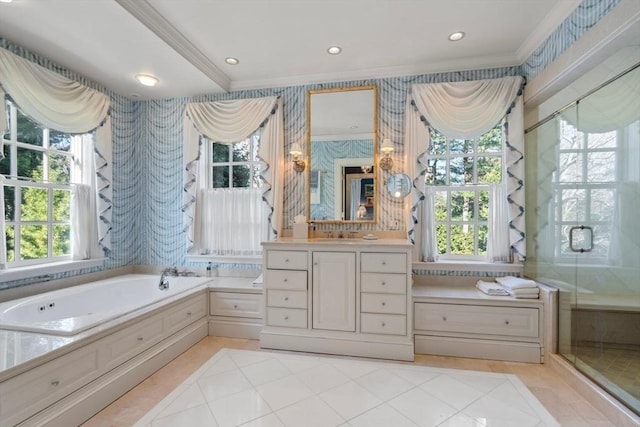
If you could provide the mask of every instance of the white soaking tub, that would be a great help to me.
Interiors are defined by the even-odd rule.
[[[129,274],[112,278],[0,303],[0,329],[4,329],[67,336],[75,334],[164,299],[181,293],[207,282],[211,279],[204,277],[178,277],[168,276],[169,289],[159,289],[160,275]]]

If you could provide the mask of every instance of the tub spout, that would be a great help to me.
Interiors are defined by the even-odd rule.
[[[168,276],[176,276],[178,273],[176,266],[172,268],[167,268],[162,271],[160,279],[159,286],[158,286],[160,290],[165,290],[169,289],[169,281],[167,277]]]

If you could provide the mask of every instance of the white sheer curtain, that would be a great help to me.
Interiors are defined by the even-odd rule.
[[[72,171],[72,177],[75,182],[72,189],[71,206],[72,233],[71,238],[72,257],[77,260],[97,258],[103,254],[100,249],[98,228],[99,216],[97,209],[98,199],[96,188],[97,182],[94,161],[94,143],[92,135],[85,134],[73,137],[71,147],[74,158],[74,163]]]
[[[260,172],[265,184],[261,190],[261,199],[265,201],[268,207],[267,221],[273,234],[278,235],[282,227],[284,152],[284,120],[282,99],[277,97],[262,98],[186,104],[184,120],[184,147],[183,151],[184,177],[184,201],[183,210],[185,217],[185,230],[188,240],[188,250],[193,251],[205,250],[198,238],[204,233],[203,227],[211,222],[202,217],[202,210],[196,207],[200,203],[198,190],[204,186],[203,173],[204,161],[200,161],[200,150],[199,137],[203,135],[213,141],[230,144],[247,138],[262,126],[258,154],[267,166]]]
[[[65,133],[82,134],[96,130],[95,149],[91,151],[98,157],[100,165],[96,170],[100,184],[96,188],[99,206],[96,214],[99,219],[97,229],[100,246],[108,252],[111,246],[110,240],[112,211],[111,191],[112,183],[112,153],[111,123],[108,115],[110,100],[107,95],[39,66],[4,49],[0,49],[0,99],[1,106],[0,132],[6,127],[4,104],[5,91],[22,111],[44,127]],[[0,247],[0,259],[5,249]],[[92,158],[88,163],[94,163]],[[3,216],[0,221],[5,221]]]
[[[522,257],[525,253],[524,240],[524,164],[523,156],[524,146],[524,134],[522,114],[522,97],[518,96],[522,88],[523,78],[518,76],[495,79],[463,82],[454,82],[413,85],[406,105],[405,118],[405,143],[407,159],[407,170],[414,181],[414,188],[423,188],[417,182],[423,179],[430,141],[428,127],[432,127],[449,138],[466,139],[473,139],[489,131],[506,115],[507,119],[506,147],[507,195],[509,202],[509,220],[502,225],[511,229],[510,244]],[[416,220],[417,204],[426,197],[422,192],[414,191],[411,222]],[[433,248],[433,242],[422,243],[424,259],[432,258],[426,248]],[[430,232],[425,232],[424,224],[421,228],[421,240],[436,237]],[[433,213],[425,208],[422,220]]]
[[[358,217],[358,209],[360,205],[361,201],[361,183],[362,179],[358,178],[351,179],[350,192],[350,215],[349,219],[352,220],[362,219]]]
[[[511,253],[509,245],[509,231],[505,224],[508,224],[509,216],[509,208],[505,189],[503,183],[499,184],[494,184],[490,186],[489,211],[489,222],[488,227],[489,231],[488,236],[487,249],[489,260],[493,262],[511,262]]]
[[[421,230],[423,234],[422,245],[423,260],[427,262],[434,262],[438,260],[439,256],[437,246],[437,239],[434,213],[435,211],[435,192],[433,188],[426,188],[424,194],[424,201],[422,207],[422,222],[423,226]]]
[[[245,188],[241,189],[204,189],[199,191],[198,198],[198,216],[201,220],[201,225],[199,246],[203,248],[211,248],[207,253],[218,255],[254,256],[261,254],[261,242],[268,238],[266,206],[262,201],[262,190],[258,188]]]

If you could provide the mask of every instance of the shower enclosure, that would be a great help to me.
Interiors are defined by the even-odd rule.
[[[527,207],[527,257],[524,274],[559,289],[559,352],[578,369],[636,412],[640,414],[640,64],[627,64],[625,69],[596,87],[585,86],[586,78],[569,88],[579,99],[546,115],[546,119],[527,130],[525,144]],[[634,46],[631,51],[611,57],[617,65],[634,56],[639,57],[640,47]],[[601,67],[590,74],[603,80]]]

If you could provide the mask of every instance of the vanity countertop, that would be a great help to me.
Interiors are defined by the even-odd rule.
[[[355,237],[351,238],[347,237],[341,238],[327,238],[323,237],[317,238],[299,239],[295,239],[291,237],[282,237],[272,241],[262,242],[263,246],[292,245],[290,244],[303,245],[311,245],[315,246],[322,245],[364,245],[372,247],[396,246],[394,247],[403,246],[412,247],[410,240],[402,238],[387,238],[367,239],[360,237]]]

